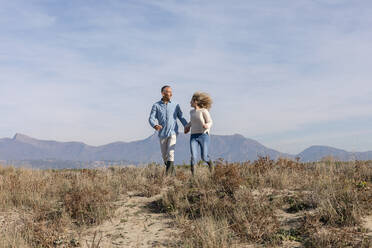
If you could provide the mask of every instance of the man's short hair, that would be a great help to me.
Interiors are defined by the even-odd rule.
[[[166,85],[161,88],[161,92],[165,91],[163,90],[171,86],[168,85]]]

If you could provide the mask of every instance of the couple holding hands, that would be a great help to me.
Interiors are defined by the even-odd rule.
[[[174,157],[176,140],[178,132],[177,118],[183,125],[185,134],[191,130],[190,142],[191,160],[191,173],[194,174],[198,148],[200,145],[201,153],[201,157],[208,165],[211,172],[213,165],[208,153],[208,151],[210,140],[210,129],[212,125],[212,120],[209,111],[212,104],[212,99],[208,94],[199,92],[194,93],[190,102],[190,106],[194,108],[190,111],[190,122],[187,122],[178,103],[171,101],[172,95],[172,90],[170,86],[166,85],[161,88],[162,99],[154,104],[153,105],[150,113],[149,120],[150,125],[158,132],[160,143],[162,157],[166,166],[166,174],[174,174]]]

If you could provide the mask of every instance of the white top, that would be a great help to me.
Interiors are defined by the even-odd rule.
[[[203,108],[199,109],[194,109],[190,111],[190,122],[185,126],[187,127],[191,127],[191,134],[202,133],[210,132],[210,129],[213,123],[209,112],[207,109]],[[202,127],[205,123],[207,126],[207,128]]]

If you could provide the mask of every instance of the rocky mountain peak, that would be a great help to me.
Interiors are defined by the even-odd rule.
[[[34,139],[26,135],[20,133],[16,133],[13,137],[13,141],[14,140],[22,142],[26,142],[31,141]]]

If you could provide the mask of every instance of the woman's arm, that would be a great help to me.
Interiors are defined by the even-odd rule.
[[[184,128],[184,133],[187,134],[190,130],[191,126],[191,122],[190,122],[186,124]]]
[[[212,119],[208,110],[206,109],[204,109],[202,113],[203,115],[204,120],[204,124],[203,127],[207,129],[210,129],[213,123]]]
[[[184,127],[184,133],[186,134],[190,131],[192,124],[191,120],[189,120],[191,121],[187,123]],[[191,119],[192,111],[190,111],[190,119]]]

